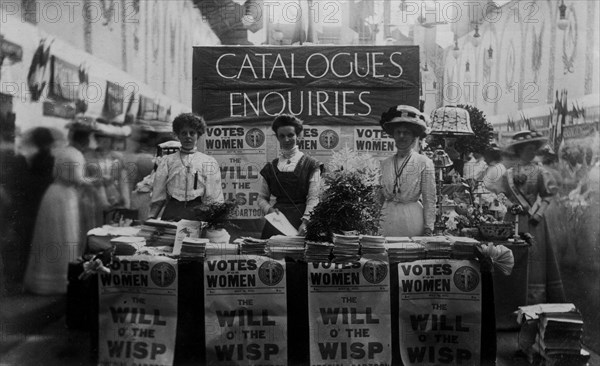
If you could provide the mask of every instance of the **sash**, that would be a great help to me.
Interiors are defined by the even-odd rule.
[[[515,169],[511,168],[507,170],[507,179],[509,188],[512,194],[517,200],[520,205],[527,211],[531,210],[531,205],[527,199],[515,184],[514,181],[514,170]]]

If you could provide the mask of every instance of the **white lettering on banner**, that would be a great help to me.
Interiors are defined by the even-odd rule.
[[[418,262],[399,264],[400,314],[400,346],[402,361],[405,365],[437,365],[441,364],[478,365],[480,361],[481,313],[481,285],[479,268],[477,262],[452,260],[427,260]]]
[[[285,261],[277,261],[261,256],[232,256],[225,259],[217,257],[206,259],[204,266],[204,285],[206,337],[206,359],[208,364],[219,365],[228,365],[250,361],[254,364],[269,365],[282,365],[287,357],[287,321]]]
[[[372,92],[366,91],[357,92],[353,90],[343,91],[289,91],[282,93],[273,91],[267,92],[254,92],[250,94],[243,92],[234,92],[229,94],[230,110],[230,117],[244,117],[251,116],[274,117],[283,113],[296,115],[305,114],[312,116],[344,116],[348,117],[359,116],[369,116],[372,112],[372,108],[365,98]],[[349,108],[356,106],[360,108],[351,108],[360,112],[351,112]]]
[[[391,361],[391,345],[389,341],[390,326],[389,279],[389,266],[385,258],[376,257],[372,258],[364,258],[359,261],[343,263],[309,263],[308,279],[309,283],[309,306],[310,352],[311,365],[338,364],[342,365],[349,364],[389,365]]]
[[[175,340],[177,320],[177,285],[178,267],[175,259],[161,257],[133,256],[124,258],[111,264],[111,273],[98,276],[99,290],[99,364],[140,365],[140,364],[167,365],[172,364],[174,357]]]
[[[239,54],[227,53],[220,56],[215,63],[216,72],[224,79],[237,79],[250,76],[258,80],[265,80],[285,78],[302,79],[308,76],[317,79],[324,78],[329,72],[339,78],[346,78],[354,75],[363,78],[369,77],[378,78],[400,78],[403,74],[403,69],[399,62],[402,52],[392,52],[385,61],[383,52],[368,52],[351,54],[346,52],[341,52],[329,58],[321,53],[314,53],[307,57],[303,66],[295,62],[295,54],[291,53],[289,62],[286,66],[281,54],[274,55],[270,53],[257,53],[255,59],[249,54]],[[221,62],[226,58],[230,59],[228,63],[238,65],[237,73],[225,72],[221,69]],[[385,74],[378,72],[378,66],[384,66],[386,61],[393,65],[392,71]],[[272,65],[270,71],[266,68],[272,61]],[[342,70],[340,65],[345,65],[346,69]]]

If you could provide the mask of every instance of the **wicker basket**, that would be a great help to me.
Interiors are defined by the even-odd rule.
[[[504,240],[508,239],[514,235],[514,225],[511,223],[483,223],[479,225],[479,230],[484,239],[497,241]]]

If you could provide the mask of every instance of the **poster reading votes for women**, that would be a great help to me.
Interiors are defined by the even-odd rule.
[[[99,365],[171,365],[173,361],[177,320],[177,296],[178,268],[176,260],[164,257],[146,256],[123,257],[118,261],[113,262],[110,273],[98,275],[99,292]]]
[[[222,259],[217,257],[206,259],[204,266],[206,359],[207,365],[287,365],[287,335],[286,272],[285,262],[259,256],[246,255],[229,257]]]
[[[321,263],[313,262],[308,264],[309,299],[310,353],[311,365],[352,365],[391,365],[391,339],[389,284],[389,265],[385,260],[363,258],[359,261],[343,263]]]
[[[226,199],[236,199],[239,205],[234,214],[235,218],[242,219],[255,219],[263,217],[257,202],[259,174],[266,161],[266,139],[268,135],[267,127],[252,127],[236,125],[232,126],[208,126],[204,140],[204,151],[215,158],[219,164],[223,191]]]
[[[240,47],[220,46],[216,47],[195,47],[193,57],[193,72],[194,78],[192,108],[194,112],[203,115],[209,125],[226,125],[237,124],[266,126],[276,116],[283,113],[296,115],[310,125],[377,125],[381,114],[391,106],[407,104],[418,108],[419,96],[419,46],[336,46]]]
[[[363,127],[355,127],[354,132],[354,151],[361,153],[368,153],[375,157],[387,157],[393,155],[395,151],[395,140],[387,134],[381,127],[365,126]]]
[[[339,127],[321,126],[305,126],[299,136],[298,145],[299,150],[312,157],[320,161],[325,161],[329,159],[334,151],[340,150],[341,130]]]
[[[480,365],[481,315],[481,277],[478,262],[463,260],[426,260],[423,261],[399,264],[399,294],[400,348],[403,365]]]

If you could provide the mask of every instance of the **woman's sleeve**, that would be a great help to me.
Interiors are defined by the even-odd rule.
[[[86,160],[83,154],[76,149],[73,156],[75,164],[75,168],[73,172],[74,176],[73,179],[74,183],[79,185],[87,183],[84,175],[84,171],[86,167]]]
[[[538,190],[540,197],[544,198],[551,197],[555,196],[558,191],[558,185],[551,172],[540,166],[541,172],[538,177]]]
[[[433,230],[435,221],[436,194],[435,171],[433,163],[430,159],[427,159],[425,163],[425,167],[422,172],[421,181],[421,192],[424,211],[423,211],[425,227]]]
[[[259,176],[258,189],[258,204],[264,215],[266,215],[271,207],[270,202],[270,192],[268,184],[264,178],[261,173]]]
[[[217,161],[213,158],[207,167],[207,178],[205,190],[204,195],[204,201],[208,203],[213,202],[224,202],[224,198],[222,190],[221,175],[219,167]]]
[[[306,220],[310,219],[310,214],[315,207],[319,202],[319,193],[321,178],[320,170],[318,167],[312,174],[309,183],[307,198],[306,203],[306,208],[304,214],[301,218]]]
[[[157,168],[154,180],[152,192],[152,198],[151,202],[157,202],[166,200],[167,196],[166,184],[168,177],[168,170],[167,159],[161,159],[161,160]]]

